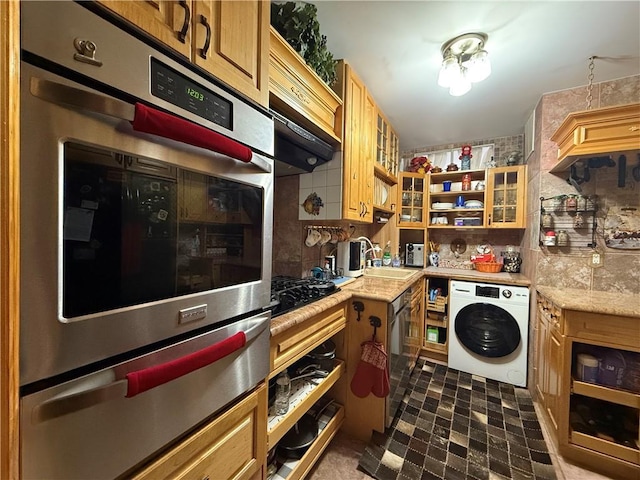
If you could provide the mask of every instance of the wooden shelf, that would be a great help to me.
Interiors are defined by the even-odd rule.
[[[572,382],[572,393],[598,399],[617,404],[640,409],[640,394],[636,394],[623,390],[616,389],[612,387],[584,382],[573,379]]]
[[[423,349],[430,351],[434,351],[440,353],[447,353],[447,344],[441,344],[441,343],[425,341],[423,344]]]
[[[329,375],[324,379],[317,379],[321,382],[316,386],[311,386],[300,393],[301,400],[296,403],[296,396],[292,394],[292,403],[294,403],[286,414],[281,416],[269,416],[268,421],[268,432],[267,439],[268,449],[273,448],[289,429],[293,427],[296,423],[338,380],[346,372],[345,362],[336,359],[336,365]]]
[[[386,170],[378,163],[374,163],[374,175],[384,180],[387,184],[392,185],[397,185],[398,181],[397,177]]]
[[[637,464],[640,464],[640,451],[606,440],[571,430],[570,435],[570,442],[577,445],[593,450],[630,462]]]

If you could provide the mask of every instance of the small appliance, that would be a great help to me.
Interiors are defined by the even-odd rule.
[[[424,244],[412,243],[407,243],[405,247],[405,266],[420,267],[424,267]]]
[[[342,269],[345,276],[352,277],[358,277],[364,274],[365,262],[365,255],[366,245],[365,241],[358,241],[337,242],[337,263],[338,269]]]

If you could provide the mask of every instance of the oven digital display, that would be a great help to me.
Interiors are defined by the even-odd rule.
[[[225,128],[232,130],[233,118],[233,106],[231,102],[189,79],[184,75],[151,58],[151,94]]]

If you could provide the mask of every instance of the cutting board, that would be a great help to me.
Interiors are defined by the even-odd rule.
[[[604,236],[606,247],[617,249],[632,250],[640,249],[640,211],[634,207],[611,207],[605,219],[604,226]]]

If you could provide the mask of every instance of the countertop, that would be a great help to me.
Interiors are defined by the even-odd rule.
[[[434,276],[446,277],[452,279],[473,281],[489,283],[497,283],[507,285],[530,286],[531,282],[525,275],[518,273],[508,273],[504,272],[494,273],[486,273],[473,270],[456,269],[435,267],[428,267],[423,270],[427,277]]]
[[[495,273],[486,273],[469,270],[430,267],[423,269],[416,269],[414,274],[404,280],[366,276],[363,276],[339,285],[340,291],[302,307],[272,319],[270,327],[272,337],[326,310],[352,298],[360,298],[387,302],[391,302],[422,277],[444,277],[452,279],[525,286],[529,286],[531,282],[523,274]]]
[[[537,286],[536,290],[545,297],[562,309],[587,312],[601,314],[624,316],[640,318],[640,294],[629,294],[609,292],[564,288],[560,288],[545,286]]]

